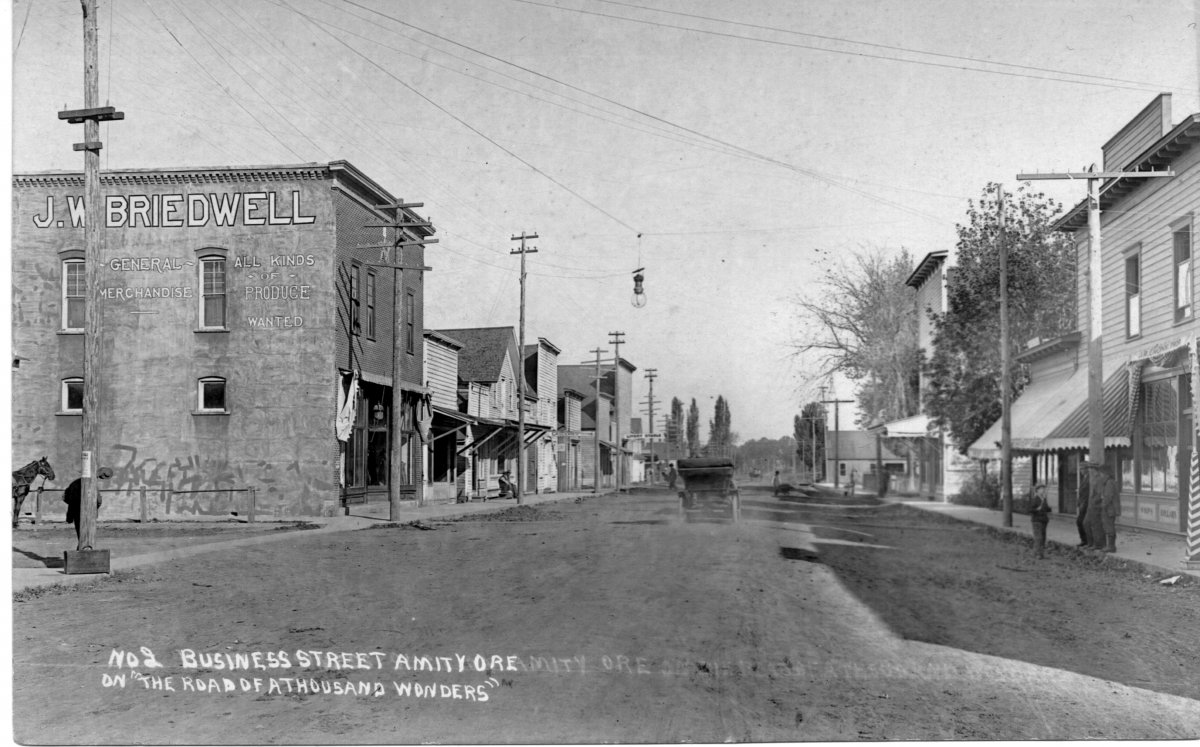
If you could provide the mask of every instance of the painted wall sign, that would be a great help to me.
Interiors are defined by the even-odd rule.
[[[292,190],[290,194],[290,211],[282,214],[281,196],[274,192],[244,192],[222,193],[125,195],[105,195],[103,212],[106,228],[165,228],[219,226],[308,225],[316,222],[316,216],[301,214],[300,191]],[[85,218],[85,204],[82,196],[67,196],[65,209],[55,203],[54,195],[47,195],[44,214],[32,216],[32,223],[39,228],[83,227]]]

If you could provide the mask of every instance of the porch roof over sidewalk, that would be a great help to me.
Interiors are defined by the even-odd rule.
[[[915,438],[936,437],[936,432],[931,432],[929,416],[922,414],[918,414],[912,416],[884,423],[880,427],[880,435],[885,438]]]
[[[1030,383],[1011,405],[1011,447],[1014,451],[1041,452],[1088,448],[1087,417],[1088,367],[1080,366],[1070,372]],[[1129,446],[1128,434],[1123,435],[1128,419],[1128,406],[1126,394],[1128,378],[1126,367],[1122,366],[1120,370],[1110,376],[1103,386],[1105,446]],[[1001,421],[997,420],[968,449],[968,456],[979,459],[997,459],[1001,457]]]

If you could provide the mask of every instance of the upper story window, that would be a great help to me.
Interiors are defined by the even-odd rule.
[[[1188,225],[1174,232],[1173,236],[1174,258],[1174,278],[1175,294],[1174,319],[1178,322],[1192,317],[1193,290],[1191,256],[1191,229]]]
[[[227,412],[226,399],[226,379],[219,377],[205,377],[198,380],[197,401],[197,408],[198,412],[221,413]]]
[[[1125,258],[1125,311],[1126,331],[1127,337],[1135,337],[1141,334],[1140,321],[1140,250],[1135,250],[1133,254]]]
[[[406,352],[410,354],[415,354],[415,298],[414,294],[411,290],[406,292],[405,301],[406,347]]]
[[[69,259],[62,262],[62,329],[69,331],[83,331],[85,314],[86,298],[85,293],[86,287],[84,259]]]
[[[349,280],[350,284],[349,292],[350,302],[350,318],[352,334],[361,334],[360,298],[361,282],[360,276],[361,272],[361,267],[355,263],[351,268]]]
[[[83,394],[84,382],[82,378],[77,377],[73,377],[62,380],[61,389],[61,411],[65,413],[72,413],[81,414],[83,410]]]
[[[366,284],[365,293],[366,297],[365,330],[366,336],[371,339],[375,339],[376,317],[375,311],[376,299],[376,274],[369,270],[366,275]]]
[[[225,329],[227,325],[227,302],[226,259],[222,256],[206,256],[200,258],[199,265],[201,285],[200,304],[201,329]]]

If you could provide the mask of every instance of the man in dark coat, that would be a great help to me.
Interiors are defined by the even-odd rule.
[[[1077,493],[1076,524],[1080,539],[1078,547],[1086,547],[1091,545],[1092,541],[1088,519],[1088,504],[1090,496],[1090,470],[1086,461],[1079,473],[1079,485]]]
[[[63,498],[67,505],[66,521],[73,523],[78,542],[80,535],[82,479],[77,477],[64,491]],[[107,480],[113,475],[110,468],[101,468],[96,475],[98,480]],[[97,498],[97,512],[103,503],[98,493]]]
[[[1120,497],[1120,492],[1116,481],[1106,469],[1102,472],[1104,480],[1101,495],[1101,503],[1100,518],[1106,541],[1103,550],[1109,553],[1115,553],[1116,526],[1115,519],[1121,514]]]
[[[1102,520],[1103,504],[1103,494],[1107,476],[1103,465],[1093,462],[1089,462],[1089,495],[1086,521],[1090,531],[1090,548],[1103,551],[1105,547],[1105,528]]]

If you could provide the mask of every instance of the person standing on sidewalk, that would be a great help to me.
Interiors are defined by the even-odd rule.
[[[1089,496],[1086,522],[1090,535],[1090,547],[1096,550],[1103,551],[1105,547],[1105,530],[1102,519],[1103,503],[1103,493],[1106,474],[1101,464],[1093,462],[1087,462],[1090,469],[1089,482]]]
[[[62,500],[67,504],[66,521],[73,524],[78,542],[80,535],[81,509],[82,495],[82,478],[77,478],[69,484],[64,491]],[[112,470],[108,468],[99,468],[95,479],[106,480],[112,476]],[[97,514],[102,504],[102,497],[97,492]]]
[[[773,496],[778,496],[779,494],[781,480],[780,479],[780,471],[776,470],[774,474],[773,483]]]
[[[1115,554],[1116,526],[1115,519],[1121,512],[1119,488],[1116,481],[1112,476],[1108,468],[1104,468],[1101,473],[1103,477],[1100,518],[1106,541],[1102,551]]]
[[[1047,530],[1051,509],[1046,499],[1046,486],[1044,482],[1039,482],[1034,489],[1034,493],[1030,510],[1032,531],[1034,539],[1035,554],[1038,559],[1044,559]]]
[[[1080,539],[1079,547],[1091,546],[1092,542],[1088,520],[1088,505],[1090,494],[1090,469],[1085,461],[1079,473],[1079,483],[1076,500],[1076,525]]]

